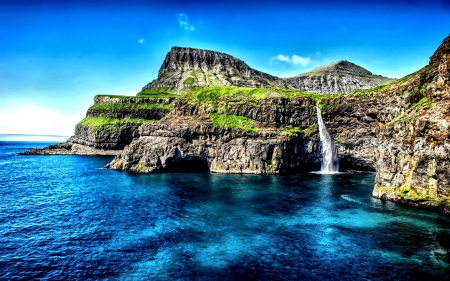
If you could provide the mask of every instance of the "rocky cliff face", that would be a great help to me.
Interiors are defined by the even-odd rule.
[[[143,90],[151,88],[167,88],[177,92],[181,92],[190,87],[229,86],[260,88],[281,88],[320,93],[346,93],[357,90],[370,88],[387,84],[395,80],[373,74],[365,69],[347,61],[338,61],[315,69],[309,72],[290,78],[282,79],[250,68],[245,62],[226,54],[213,51],[189,48],[173,47],[166,57],[159,71],[157,79],[145,86]]]
[[[345,60],[341,60],[316,68],[309,72],[293,77],[284,79],[288,85],[294,89],[319,93],[347,93],[358,90],[372,88],[390,83],[396,80],[377,75],[375,75],[363,68]]]
[[[381,129],[379,138],[378,157],[376,166],[377,174],[373,197],[381,198],[429,209],[437,209],[450,214],[450,143],[449,139],[450,125],[450,39],[448,36],[431,58],[429,65],[410,78],[410,84],[414,81],[420,81],[413,90],[420,92],[422,98],[414,104],[393,118],[389,124]],[[408,92],[403,93],[407,96]]]
[[[118,150],[122,149],[134,139],[139,137],[139,126],[144,123],[151,122],[161,119],[170,112],[174,98],[147,98],[133,97],[121,98],[105,96],[98,96],[94,98],[94,105],[87,110],[86,118],[76,125],[75,130],[75,135],[70,138],[67,142],[79,144],[103,150]]]
[[[252,128],[230,128],[226,123],[218,128],[210,114],[216,114],[216,108],[192,102],[193,97],[187,96],[176,101],[170,117],[158,123],[146,124],[140,127],[140,138],[128,145],[122,154],[114,159],[108,166],[109,168],[137,172],[155,172],[170,171],[176,169],[188,170],[197,166],[198,170],[203,170],[220,173],[277,174],[295,170],[307,166],[314,168],[320,165],[320,147],[317,137],[312,136],[317,133],[315,118],[314,102],[307,98],[290,99],[284,98],[273,98],[263,99],[252,104],[241,104],[236,107],[225,101],[217,103],[217,108],[221,108],[219,116],[227,119],[230,123],[235,119],[242,123],[250,120]],[[225,104],[229,104],[229,108],[221,107]]]

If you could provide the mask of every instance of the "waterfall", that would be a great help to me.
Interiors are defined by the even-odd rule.
[[[328,173],[337,173],[339,169],[339,165],[338,161],[337,154],[334,143],[323,121],[319,107],[317,102],[316,106],[318,123],[319,128],[320,140],[322,144],[322,154],[321,173],[327,174]]]

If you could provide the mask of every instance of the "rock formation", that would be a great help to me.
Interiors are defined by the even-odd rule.
[[[450,39],[448,36],[430,59],[429,65],[410,77],[404,84],[410,84],[409,88],[413,94],[419,93],[421,98],[405,110],[401,112],[390,121],[389,126],[385,126],[380,130],[377,162],[376,166],[377,172],[376,182],[373,194],[374,197],[390,200],[430,209],[438,209],[450,215],[450,142],[449,138],[450,126]],[[402,97],[407,98],[411,92],[405,91]]]
[[[177,92],[181,91],[188,87],[228,86],[249,87],[257,88],[268,87],[286,88],[287,87],[283,80],[279,78],[251,68],[243,61],[227,54],[214,51],[190,48],[172,47],[172,49],[168,52],[158,73],[158,78],[144,87],[143,90],[156,87],[162,87],[169,88]]]

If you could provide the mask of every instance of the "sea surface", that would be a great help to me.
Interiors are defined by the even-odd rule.
[[[450,280],[450,217],[372,198],[374,174],[338,174],[332,175],[306,174],[279,176],[233,175],[202,173],[178,173],[138,175],[102,169],[112,158],[93,156],[18,156],[18,152],[47,145],[49,143],[15,142],[2,141],[0,145],[0,280]]]

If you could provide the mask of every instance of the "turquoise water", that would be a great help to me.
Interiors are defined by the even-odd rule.
[[[441,215],[371,198],[374,174],[341,174],[329,175],[311,174],[279,176],[233,175],[201,173],[181,173],[138,175],[102,169],[111,157],[77,156],[17,156],[17,152],[48,144],[24,142],[0,142],[0,280],[11,280],[206,280],[441,280],[450,279],[450,218]]]

